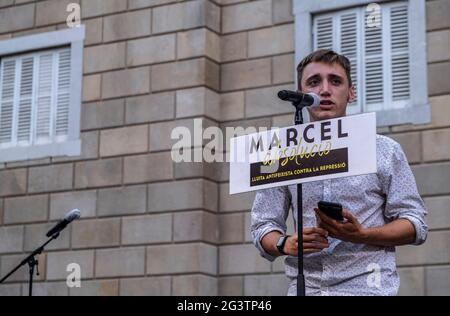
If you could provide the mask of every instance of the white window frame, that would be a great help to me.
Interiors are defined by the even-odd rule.
[[[63,142],[56,142],[45,144],[35,144],[28,146],[18,146],[0,149],[0,162],[7,162],[28,160],[48,157],[65,156],[81,156],[80,120],[82,95],[83,57],[83,52],[85,33],[85,25],[63,30],[44,33],[0,41],[0,59],[24,54],[30,52],[42,50],[43,51],[64,46],[70,46],[71,54],[70,92],[69,115],[69,127],[67,140]]]
[[[410,74],[410,88],[411,98],[409,104],[403,108],[377,111],[377,126],[389,126],[412,123],[413,124],[425,124],[431,122],[431,112],[428,100],[427,63],[426,52],[426,21],[425,0],[408,0],[409,10],[409,28]],[[329,0],[323,1],[301,0],[293,0],[293,11],[295,18],[295,55],[296,65],[313,50],[313,15],[330,11],[344,10],[349,8],[367,5],[375,2],[368,0]],[[376,3],[387,3],[393,1],[385,0],[380,0]]]

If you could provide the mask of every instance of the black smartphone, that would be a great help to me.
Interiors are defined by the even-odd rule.
[[[318,207],[320,211],[321,211],[329,217],[338,221],[343,221],[344,219],[343,215],[342,214],[342,205],[338,203],[329,202],[325,201],[319,201],[318,203]]]

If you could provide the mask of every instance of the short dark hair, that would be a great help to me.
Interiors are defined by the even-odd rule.
[[[343,67],[346,73],[349,82],[349,86],[352,87],[351,70],[351,64],[349,60],[346,56],[339,54],[330,49],[320,49],[313,52],[304,58],[299,64],[297,68],[298,80],[298,84],[301,85],[301,81],[303,73],[304,68],[309,64],[313,62],[321,62],[331,64],[336,63]]]

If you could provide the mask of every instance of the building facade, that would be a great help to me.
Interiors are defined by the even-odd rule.
[[[40,276],[35,277],[35,295],[286,295],[287,283],[281,258],[271,263],[260,257],[250,238],[250,214],[254,193],[229,196],[227,162],[174,162],[170,154],[175,141],[171,136],[173,128],[185,126],[194,134],[196,119],[201,119],[203,128],[218,126],[224,132],[231,127],[278,127],[292,125],[293,109],[275,98],[278,89],[295,89],[295,63],[308,52],[319,47],[335,48],[353,56],[361,101],[356,112],[376,110],[380,119],[378,132],[393,138],[401,144],[414,172],[419,190],[428,208],[429,235],[425,245],[397,247],[397,257],[403,295],[450,295],[450,18],[450,0],[432,0],[378,1],[384,21],[390,22],[390,29],[379,28],[382,48],[390,38],[390,50],[370,55],[366,44],[378,33],[366,33],[359,23],[365,18],[369,1],[247,0],[0,0],[0,85],[2,90],[0,126],[0,275],[4,276],[28,254],[46,240],[45,233],[71,209],[80,208],[82,216],[63,231],[38,259]],[[27,295],[28,269],[24,266],[0,287],[0,295]],[[412,109],[408,99],[389,108],[366,108],[366,104],[378,104],[365,91],[371,87],[396,101],[414,94]],[[371,58],[392,66],[391,73],[378,69],[393,83],[389,87],[368,72]],[[362,51],[345,51],[345,42],[327,42],[327,33],[343,39],[342,34],[357,34],[349,47],[359,47]],[[209,142],[207,138],[191,147],[192,158]],[[406,34],[395,31],[395,25],[402,25],[410,31]],[[72,279],[79,271],[81,275],[81,288]],[[345,24],[344,18],[353,14],[360,17]],[[407,67],[409,76],[401,77],[403,67]],[[77,26],[77,13],[81,17],[81,26]]]

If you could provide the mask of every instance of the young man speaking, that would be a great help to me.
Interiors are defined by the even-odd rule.
[[[427,234],[427,227],[425,220],[426,211],[407,160],[399,144],[387,137],[376,135],[377,173],[322,181],[303,183],[303,224],[304,271],[306,286],[306,295],[396,295],[399,287],[399,278],[396,271],[395,246],[410,244],[419,245],[425,242]],[[297,257],[298,253],[297,234],[286,236],[286,220],[291,204],[295,223],[297,219],[297,196],[296,185],[292,185],[258,191],[252,209],[252,239],[264,258],[273,261],[278,256],[287,256],[285,260],[286,275],[291,280],[287,295],[297,295]],[[320,96],[320,107],[308,108],[312,122],[346,116],[346,105],[354,100],[355,94],[351,79],[351,65],[347,58],[330,50],[318,50],[303,59],[298,66],[298,90],[304,93],[312,92]],[[317,203],[321,200],[340,203],[344,207],[343,214],[345,220],[340,222],[332,219],[317,209]],[[378,282],[369,282],[368,277],[375,272],[380,274]]]

